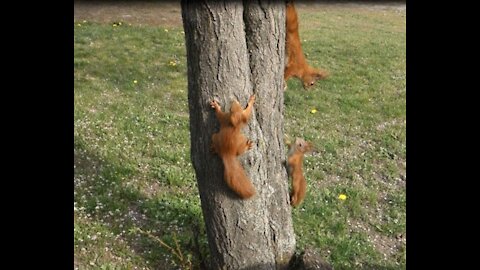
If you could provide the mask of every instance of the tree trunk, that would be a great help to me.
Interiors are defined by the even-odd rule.
[[[280,1],[266,3],[231,1],[194,1],[181,0],[182,14],[185,33],[188,65],[188,92],[190,119],[191,145],[191,158],[196,174],[211,255],[212,269],[285,269],[294,253],[295,241],[291,215],[291,208],[288,202],[288,180],[285,166],[284,128],[283,81],[285,42],[285,4]],[[210,152],[211,135],[219,130],[219,124],[209,103],[214,98],[219,102],[223,110],[229,110],[231,101],[236,98],[244,107],[251,94],[256,94],[256,99],[251,119],[242,131],[246,137],[254,142],[254,147],[238,158],[258,193],[249,200],[241,200],[228,187],[223,178],[223,164],[218,156]]]

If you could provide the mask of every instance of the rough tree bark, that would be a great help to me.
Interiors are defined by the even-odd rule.
[[[285,167],[284,128],[283,114],[284,110],[283,86],[285,25],[285,4],[281,1],[264,2],[244,1],[214,1],[182,0],[181,4],[186,43],[188,72],[188,92],[190,119],[191,145],[191,158],[196,174],[212,261],[212,269],[285,269],[294,253],[295,241],[291,215],[291,208],[288,202],[288,180]],[[223,178],[223,166],[221,160],[209,151],[211,135],[219,130],[219,124],[209,103],[214,98],[219,102],[223,110],[229,110],[232,99],[237,99],[244,107],[251,93],[256,95],[252,118],[242,132],[254,143],[254,147],[240,157],[240,161],[256,189],[257,194],[249,200],[241,200],[228,188]]]

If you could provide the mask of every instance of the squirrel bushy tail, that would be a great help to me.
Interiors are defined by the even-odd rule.
[[[302,203],[302,202],[305,197],[306,193],[306,182],[304,178],[300,179],[298,179],[297,182],[292,182],[292,191],[290,195],[291,195],[291,204],[294,208],[295,207]]]
[[[227,184],[236,194],[243,199],[251,198],[255,193],[255,189],[254,187],[246,175],[244,170],[237,158],[234,156],[229,155],[221,157],[224,165],[224,178]]]

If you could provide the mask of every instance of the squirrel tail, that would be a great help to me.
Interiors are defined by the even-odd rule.
[[[297,183],[293,183],[292,187],[291,198],[291,206],[296,207],[302,203],[305,197],[306,193],[306,182],[304,178],[303,177],[300,179],[293,179],[297,181]]]
[[[227,184],[237,195],[243,199],[247,199],[253,196],[256,192],[254,187],[246,175],[244,170],[242,166],[238,160],[235,156],[223,156],[222,159],[224,166],[224,178]]]

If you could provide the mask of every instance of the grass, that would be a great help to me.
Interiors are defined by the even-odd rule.
[[[74,250],[75,265],[80,269],[163,269],[182,268],[199,264],[199,254],[208,260],[208,249],[195,176],[190,162],[186,66],[184,39],[181,27],[160,27],[75,21],[74,26],[74,159]],[[330,70],[331,77],[321,82],[312,91],[304,92],[299,81],[290,80],[285,95],[285,132],[289,138],[302,137],[314,143],[318,151],[306,157],[304,165],[309,186],[305,203],[292,211],[298,251],[310,246],[317,250],[337,269],[405,269],[406,259],[405,194],[406,172],[406,112],[405,13],[390,9],[382,10],[328,6],[323,8],[299,9],[302,44],[310,64]],[[338,200],[339,194],[347,194],[347,200]]]

